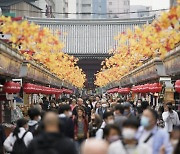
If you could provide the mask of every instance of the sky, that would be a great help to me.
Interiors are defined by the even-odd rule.
[[[154,10],[159,9],[165,9],[169,8],[169,6],[170,0],[130,0],[130,4],[133,5],[143,5],[152,6],[153,11]]]

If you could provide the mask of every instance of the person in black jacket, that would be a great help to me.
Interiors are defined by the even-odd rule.
[[[27,154],[77,154],[77,152],[74,143],[69,139],[63,136],[60,132],[60,122],[57,114],[53,112],[47,112],[44,117],[43,122],[43,133],[41,134],[32,141],[29,146],[27,152]]]
[[[3,142],[5,141],[6,137],[4,129],[2,125],[0,123],[0,154],[3,154],[3,150],[4,152],[3,147]]]
[[[66,104],[62,104],[61,106],[60,104],[59,110],[59,114],[61,129],[61,133],[68,137],[73,139],[74,137],[74,124],[72,118],[72,113],[70,105]]]

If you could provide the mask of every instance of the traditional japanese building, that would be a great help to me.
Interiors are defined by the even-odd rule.
[[[83,70],[86,74],[88,79],[86,85],[89,89],[94,88],[94,75],[101,67],[101,63],[105,58],[109,57],[109,50],[114,50],[119,42],[113,39],[120,33],[125,32],[129,28],[133,30],[136,26],[140,26],[151,23],[154,19],[154,17],[139,18],[125,19],[90,19],[92,20],[86,19],[49,19],[37,18],[27,17],[27,20],[31,21],[36,23],[43,27],[47,27],[54,32],[58,30],[60,33],[60,37],[61,41],[63,41],[65,45],[64,52],[75,56],[80,59],[78,64]]]

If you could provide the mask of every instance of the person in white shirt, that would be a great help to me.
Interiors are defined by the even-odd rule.
[[[6,151],[11,152],[13,151],[13,147],[15,142],[17,139],[16,135],[17,136],[19,136],[17,137],[22,138],[24,136],[23,140],[25,145],[26,145],[26,147],[29,145],[33,138],[33,136],[31,132],[27,132],[28,128],[28,120],[27,120],[23,118],[18,120],[17,119],[17,123],[16,127],[12,133],[8,136],[4,142],[4,144],[3,144]],[[25,137],[24,135],[25,133]]]
[[[114,116],[112,112],[105,112],[103,116],[104,121],[103,122],[100,128],[97,130],[96,135],[96,139],[102,139],[103,138],[103,134],[104,134],[103,130],[107,124],[114,124]]]
[[[122,132],[122,140],[118,140],[118,141],[112,143],[109,147],[108,154],[133,154],[137,153],[138,154],[142,154],[146,153],[147,154],[151,154],[151,152],[150,147],[142,143],[140,144],[138,144],[138,142],[136,138],[136,133],[140,124],[139,125],[139,121],[135,118],[134,119],[133,117],[128,119],[123,123]]]
[[[165,106],[165,112],[163,112],[162,117],[165,123],[165,130],[170,133],[173,131],[173,126],[177,126],[180,125],[180,122],[177,112],[172,109],[172,103],[167,103]]]

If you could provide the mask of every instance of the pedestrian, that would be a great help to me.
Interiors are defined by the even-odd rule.
[[[138,140],[136,138],[136,133],[140,124],[137,118],[133,117],[128,119],[123,123],[122,130],[122,140],[119,140],[112,143],[109,148],[109,153],[107,154],[120,154],[118,153],[125,154],[133,154],[137,153],[138,154],[142,154],[146,153],[147,154],[151,154],[151,151],[149,146],[142,143],[138,144]]]
[[[165,123],[165,130],[170,133],[173,131],[173,127],[179,125],[180,125],[180,122],[179,117],[176,111],[173,110],[173,107],[171,102],[170,102],[166,104],[165,105],[165,112],[163,112],[162,117]]]
[[[76,99],[72,99],[72,101],[70,105],[71,109],[72,112],[76,106]]]
[[[81,107],[80,106],[77,110],[77,116],[74,120],[74,139],[78,142],[79,146],[83,141],[89,137],[88,126],[88,122],[85,116],[84,117],[85,113],[84,115],[85,112],[83,108]]]
[[[178,145],[178,144],[180,140],[180,124],[179,126],[175,126],[172,132],[170,137],[171,143],[173,147],[174,151]]]
[[[171,154],[172,152],[172,147],[170,142],[169,135],[166,131],[162,129],[158,129],[157,124],[158,115],[156,111],[152,109],[147,109],[143,111],[143,114],[141,118],[141,126],[138,130],[137,136],[136,136],[139,142],[140,143],[144,143],[151,147],[152,151],[153,154],[159,154],[160,152],[160,150],[164,145],[166,154]]]
[[[96,133],[96,139],[102,139],[103,137],[103,133],[104,135],[103,131],[106,125],[109,124],[114,124],[114,116],[112,112],[105,112],[103,116],[103,121],[101,126]]]
[[[84,115],[87,119],[88,120],[87,114],[87,110],[83,102],[83,99],[82,98],[78,98],[77,102],[77,106],[73,109],[72,113],[73,115],[73,119],[77,116],[77,112],[78,108],[83,108],[84,112]]]
[[[81,150],[81,154],[107,154],[108,150],[108,143],[102,140],[98,140],[93,138],[89,139],[87,141],[82,144]]]
[[[118,126],[114,124],[110,124],[106,125],[103,131],[104,133],[104,139],[110,144],[120,139],[120,130]]]
[[[49,102],[47,98],[48,97],[44,97],[43,96],[42,101],[43,99],[42,110],[47,111],[49,110],[50,103]]]
[[[0,123],[0,154],[3,154],[4,152],[3,144],[6,138],[6,136],[5,131],[2,125]]]
[[[29,130],[33,135],[34,136],[38,135],[37,134],[37,131],[36,131],[39,125],[39,123],[41,119],[41,115],[40,111],[36,108],[33,107],[28,110],[28,115],[30,119],[28,123],[29,129]]]
[[[107,101],[105,99],[101,99],[101,107],[100,107],[96,109],[96,113],[100,115],[101,118],[103,118],[103,114],[107,111],[108,107]]]
[[[127,116],[125,117],[130,118],[134,117],[133,113],[131,111],[131,104],[128,102],[124,102],[124,116]]]
[[[61,133],[68,137],[72,139],[74,139],[74,124],[72,118],[72,113],[70,105],[66,104],[62,104],[61,106],[60,104],[59,111],[59,115],[61,127]]]
[[[11,153],[12,154],[25,154],[27,149],[27,147],[30,143],[33,138],[33,137],[32,133],[28,131],[28,120],[27,120],[23,118],[18,120],[17,119],[16,127],[12,133],[10,133],[10,134],[4,142],[4,144],[3,144],[6,151]]]
[[[74,143],[68,138],[67,138],[60,133],[60,122],[57,114],[53,112],[47,112],[44,117],[43,122],[43,127],[44,129],[42,133],[31,142],[28,148],[27,154],[77,154]]]
[[[50,105],[49,110],[52,111],[57,112],[56,102],[53,98],[51,101],[50,99]]]
[[[100,102],[100,97],[98,96],[97,95],[95,99],[92,103],[93,108],[95,108],[96,104]]]
[[[89,137],[95,137],[96,135],[97,130],[101,127],[102,121],[101,117],[97,114],[93,113],[92,112],[91,118],[91,122],[89,124]]]
[[[125,116],[124,115],[124,109],[123,105],[119,104],[118,103],[115,107],[114,115],[115,119],[115,123],[119,128],[121,130],[123,122],[128,118]]]

